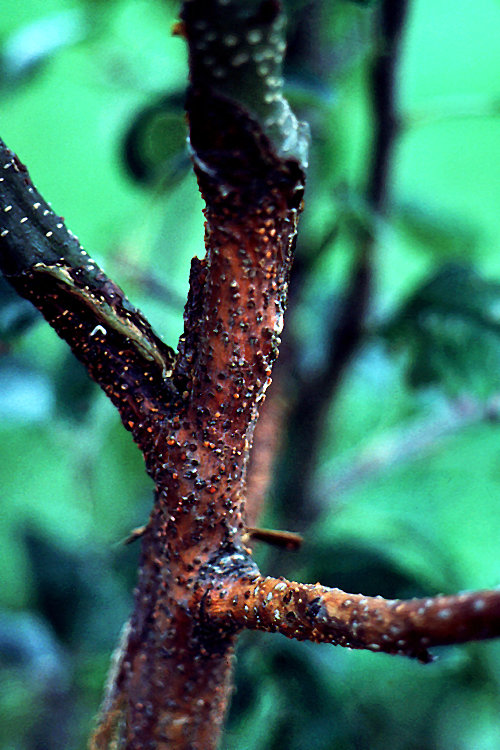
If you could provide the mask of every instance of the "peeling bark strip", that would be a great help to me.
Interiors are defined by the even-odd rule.
[[[221,632],[237,627],[280,633],[290,638],[329,643],[346,647],[409,656],[427,664],[433,660],[427,648],[496,637],[500,637],[500,591],[465,592],[458,595],[408,600],[388,600],[378,597],[349,594],[335,588],[290,582],[282,578],[251,577],[246,580],[233,581],[225,586],[220,586],[206,596],[203,605],[205,618],[214,627],[218,624]]]

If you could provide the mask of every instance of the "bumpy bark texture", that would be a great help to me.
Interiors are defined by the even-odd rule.
[[[191,80],[187,106],[194,166],[206,205],[206,257],[193,259],[184,330],[176,353],[160,341],[120,289],[104,275],[33,187],[26,169],[4,145],[0,144],[0,268],[17,291],[35,304],[117,406],[125,424],[144,453],[147,470],[156,483],[155,503],[144,535],[134,610],[116,655],[93,748],[208,750],[217,747],[231,688],[232,653],[237,633],[245,628],[278,631],[292,637],[409,655],[428,662],[427,646],[500,635],[500,593],[490,592],[411,602],[391,602],[261,576],[245,546],[245,480],[253,430],[278,351],[297,221],[302,202],[307,145],[306,128],[297,122],[282,95],[281,63],[284,51],[283,18],[278,0],[191,0],[185,4],[178,29],[189,44]]]
[[[408,656],[427,664],[433,660],[427,648],[499,636],[500,600],[498,592],[487,591],[404,601],[350,594],[320,585],[300,584],[270,577],[257,576],[250,574],[247,579],[241,578],[228,586],[206,596],[203,603],[205,617],[213,624],[218,620],[222,632],[232,627],[243,627],[272,632],[277,631],[290,638],[330,643],[350,648]]]

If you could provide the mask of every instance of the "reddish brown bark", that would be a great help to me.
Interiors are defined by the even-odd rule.
[[[244,529],[243,508],[245,470],[258,405],[267,386],[281,322],[285,280],[290,260],[290,244],[295,228],[296,209],[280,196],[263,198],[261,205],[242,221],[226,198],[218,196],[207,212],[207,258],[205,262],[194,261],[191,279],[191,297],[186,310],[186,327],[172,378],[180,393],[169,414],[151,422],[152,444],[145,454],[148,470],[157,483],[156,501],[149,528],[143,538],[143,556],[131,631],[117,679],[118,691],[128,696],[125,708],[127,747],[137,748],[153,737],[159,747],[215,747],[228,695],[228,676],[234,633],[214,639],[200,629],[199,602],[206,585],[223,578],[233,566],[243,571],[251,564],[239,542]],[[241,265],[242,256],[249,265]]]

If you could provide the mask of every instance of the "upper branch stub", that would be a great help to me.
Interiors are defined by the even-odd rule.
[[[286,182],[295,184],[303,179],[302,170],[307,166],[308,126],[297,120],[283,94],[282,62],[286,46],[284,32],[285,20],[280,3],[276,0],[190,0],[184,4],[182,15],[184,30],[189,46],[191,88],[188,97],[187,108],[190,121],[190,141],[199,178],[210,184],[210,177],[218,182],[219,190],[231,192],[235,189],[245,193],[247,204],[249,193],[268,192],[270,184],[278,188]]]

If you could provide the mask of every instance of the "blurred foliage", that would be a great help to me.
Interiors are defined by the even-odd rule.
[[[355,250],[351,227],[360,221],[376,233],[375,276],[368,335],[332,403],[319,460],[324,480],[338,463],[355,460],[368,442],[380,441],[376,471],[322,508],[306,535],[305,548],[298,554],[257,551],[262,569],[370,594],[403,597],[499,585],[500,429],[495,421],[477,422],[394,467],[386,462],[392,437],[402,426],[424,424],[450,397],[489,399],[499,392],[500,212],[500,123],[496,117],[500,92],[500,4],[485,0],[476,3],[416,0],[411,3],[398,78],[402,131],[394,149],[387,215],[372,218],[363,202],[372,129],[366,73],[372,57],[376,2],[289,0],[290,30],[289,93],[300,113],[312,123],[313,145],[307,201],[297,253],[309,269],[288,322],[299,347],[302,371],[311,375],[324,365],[324,336],[337,312]],[[153,494],[141,458],[105,397],[92,385],[52,331],[2,284],[0,291],[0,465],[2,540],[0,559],[0,749],[83,748],[99,701],[111,651],[130,610],[138,550],[117,543],[147,518]],[[1,135],[28,165],[35,182],[87,248],[138,304],[170,344],[179,336],[191,256],[203,253],[202,204],[186,161],[181,103],[187,75],[184,42],[169,35],[178,5],[164,0],[37,0],[0,0]],[[237,685],[224,747],[228,750],[351,750],[499,750],[500,643],[478,644],[442,651],[440,661],[427,667],[400,659],[247,633],[239,650]],[[272,501],[265,521],[274,523]]]
[[[433,276],[417,289],[382,331],[387,339],[408,351],[408,374],[410,384],[415,387],[440,385],[458,394],[468,390],[486,396],[497,388],[500,368],[500,283],[482,278],[471,267],[450,263],[439,268]]]

